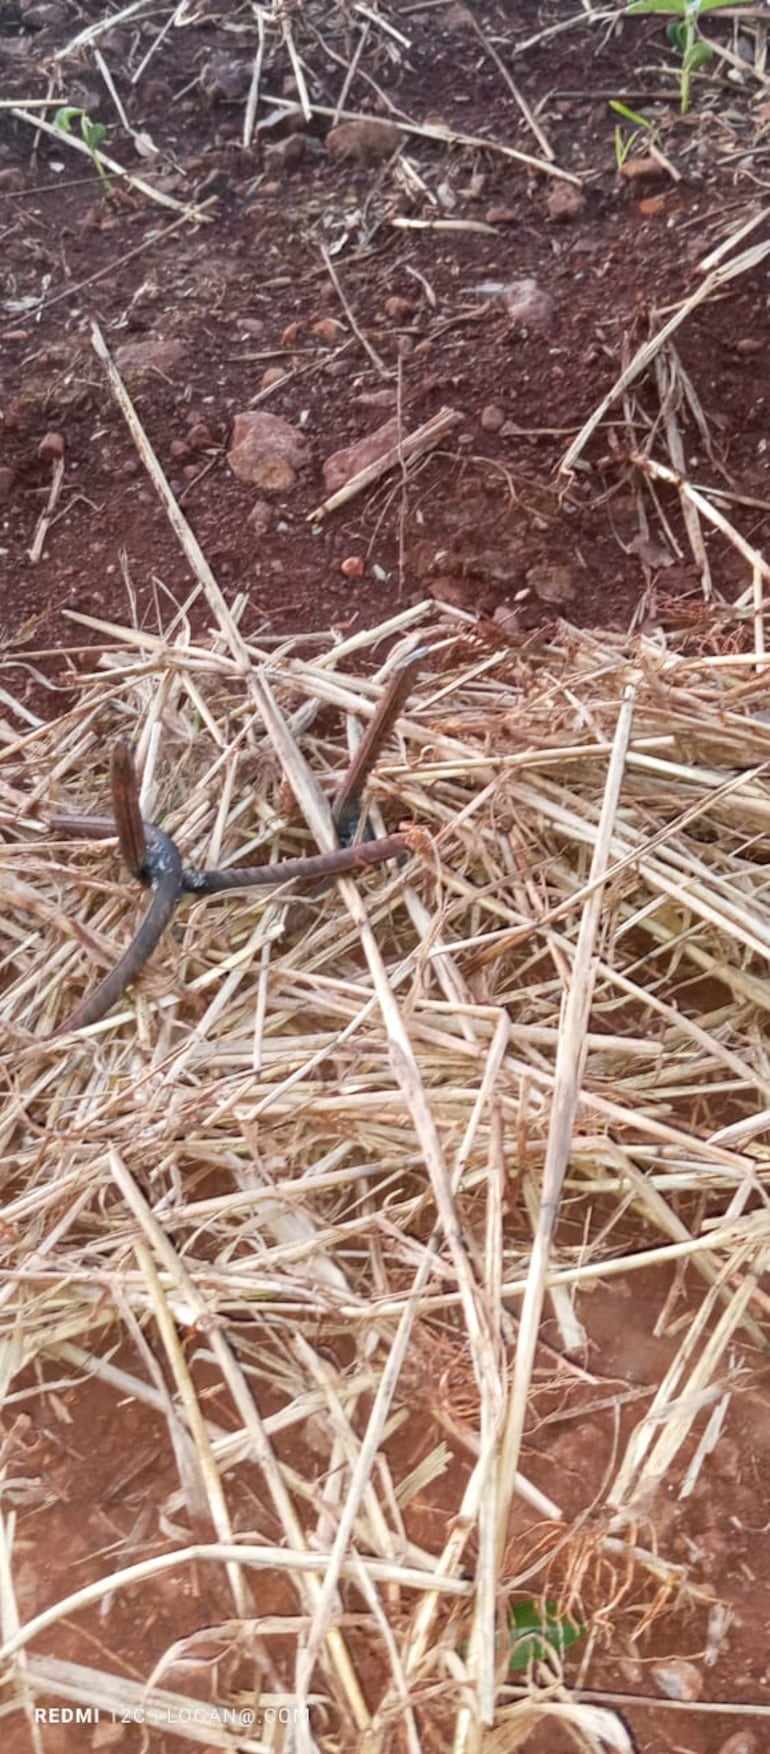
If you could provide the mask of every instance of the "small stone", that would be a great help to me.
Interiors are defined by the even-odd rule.
[[[0,191],[10,193],[22,191],[25,187],[26,180],[23,171],[16,167],[6,167],[0,170]]]
[[[177,461],[188,459],[190,453],[187,443],[183,440],[178,438],[171,441],[169,448],[169,455],[172,460]]]
[[[566,604],[574,597],[575,589],[571,569],[566,566],[545,563],[531,567],[525,575],[527,585],[542,602],[558,606]]]
[[[413,315],[415,307],[413,301],[405,297],[393,294],[386,299],[384,307],[385,313],[388,318],[397,322],[406,321]]]
[[[365,468],[377,461],[389,450],[398,443],[399,421],[396,416],[363,438],[332,454],[323,465],[323,480],[327,494],[334,494]]]
[[[354,161],[361,165],[374,164],[387,158],[399,148],[403,139],[402,131],[393,123],[376,119],[363,119],[343,123],[330,130],[326,137],[326,148],[331,157],[343,161]]]
[[[666,1661],[655,1662],[651,1666],[652,1678],[659,1692],[665,1697],[676,1701],[693,1702],[700,1698],[703,1683],[701,1674],[695,1665],[684,1659],[673,1658]]]
[[[554,184],[546,197],[546,208],[549,219],[555,223],[567,223],[581,215],[585,206],[585,200],[580,189],[571,184],[560,181]]]
[[[549,327],[553,317],[554,309],[553,301],[548,293],[542,290],[532,278],[525,278],[511,283],[505,288],[504,297],[506,306],[511,319],[519,325],[526,328],[545,329]]]
[[[249,515],[248,520],[257,535],[264,535],[269,529],[273,514],[270,506],[266,501],[261,499],[256,501]]]
[[[38,445],[37,455],[42,461],[55,462],[61,459],[65,452],[65,440],[61,433],[54,431],[48,431]]]
[[[270,457],[262,460],[256,464],[249,479],[263,492],[272,493],[289,493],[296,484],[296,471],[283,457]]]
[[[362,557],[357,555],[347,557],[341,564],[340,570],[345,578],[357,580],[363,578],[364,574],[364,561]]]
[[[620,168],[620,173],[626,180],[633,181],[654,177],[660,177],[663,173],[663,168],[654,158],[647,156],[631,156],[624,161]]]
[[[281,347],[288,348],[295,346],[301,332],[303,325],[301,320],[292,320],[285,328],[281,337]]]
[[[740,355],[749,357],[758,354],[764,350],[764,341],[756,336],[746,336],[738,339],[734,344],[736,353]]]
[[[332,346],[338,343],[345,335],[345,325],[337,319],[330,317],[324,317],[312,324],[311,331],[312,335],[326,345]]]
[[[485,215],[486,223],[491,225],[515,223],[519,217],[515,209],[507,205],[494,205],[489,207]]]
[[[15,473],[12,467],[8,466],[0,466],[0,504],[7,502],[11,495],[14,483]]]
[[[304,466],[309,460],[309,448],[305,437],[281,417],[266,412],[256,411],[240,413],[235,416],[227,457],[229,466],[238,479],[272,491],[287,490],[294,485],[295,470]],[[273,469],[276,464],[284,465],[283,469]]]
[[[115,355],[115,362],[119,371],[131,369],[137,372],[157,371],[163,374],[170,372],[179,364],[184,355],[184,345],[179,341],[167,340],[157,337],[150,337],[145,340],[126,343],[117,349]]]
[[[483,430],[491,432],[499,432],[505,424],[505,412],[498,404],[490,403],[481,410],[480,423]]]
[[[287,376],[285,368],[274,366],[270,366],[264,371],[261,381],[261,387],[265,389],[269,388],[281,381]]]

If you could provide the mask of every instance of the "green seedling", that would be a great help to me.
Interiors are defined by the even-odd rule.
[[[713,59],[714,49],[698,36],[698,24],[701,17],[709,13],[726,10],[736,0],[630,0],[626,10],[630,14],[660,14],[671,18],[666,33],[669,41],[681,56],[680,81],[680,109],[682,116],[688,113],[690,102],[691,75]]]
[[[620,172],[627,159],[633,152],[645,132],[651,135],[655,132],[654,126],[647,118],[631,109],[618,100],[610,100],[609,108],[636,126],[631,133],[625,134],[620,125],[616,125],[614,138],[616,165]]]
[[[105,194],[111,194],[111,188],[103,163],[97,150],[106,137],[106,127],[102,124],[92,121],[85,110],[76,106],[64,106],[55,113],[54,126],[67,134],[72,134],[74,121],[79,121],[80,136],[90,155],[94,166],[100,178]]]
[[[586,1633],[587,1628],[580,1622],[560,1615],[556,1604],[547,1601],[542,1608],[532,1600],[512,1606],[508,1619],[509,1650],[508,1655],[508,1672],[525,1669],[534,1661],[543,1661],[555,1652],[560,1657]]]

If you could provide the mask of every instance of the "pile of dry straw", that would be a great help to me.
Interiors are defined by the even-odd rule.
[[[753,653],[729,658],[562,629],[528,655],[486,645],[463,616],[425,605],[352,640],[239,646],[114,629],[71,709],[53,724],[3,730],[0,763],[4,856],[2,932],[7,1097],[2,1118],[2,1383],[7,1434],[23,1409],[52,1418],[45,1380],[89,1385],[162,1420],[178,1483],[135,1545],[128,1535],[81,1572],[26,1613],[15,1595],[25,1511],[6,1499],[1,1566],[5,1676],[20,1711],[43,1695],[146,1711],[148,1722],[168,1723],[168,1700],[199,1697],[213,1682],[189,1641],[186,1668],[132,1678],[84,1641],[82,1663],[61,1657],[60,1624],[97,1628],[107,1650],[111,1606],[130,1584],[135,1613],[148,1615],[162,1578],[217,1574],[224,1597],[220,1638],[232,1657],[262,1651],[263,1702],[287,1688],[298,1705],[295,1745],[310,1747],[323,1719],[337,1745],[475,1747],[481,1721],[518,1746],[539,1713],[556,1714],[588,1746],[629,1746],[621,1719],[540,1670],[506,1678],[499,1605],[546,1588],[548,1552],[570,1542],[557,1479],[530,1478],[526,1427],[534,1372],[558,1365],[538,1338],[543,1311],[558,1325],[563,1370],[585,1358],[579,1287],[648,1271],[651,1262],[687,1263],[693,1313],[657,1398],[634,1416],[603,1489],[596,1558],[632,1559],[658,1590],[687,1591],[688,1576],[635,1531],[635,1510],[672,1469],[690,1490],[730,1401],[727,1355],[739,1335],[757,1340],[765,1302],[756,1284],[766,1254],[770,1077],[764,1043],[770,946],[767,664]],[[412,824],[410,858],[325,887],[185,900],[143,977],[105,1020],[74,1036],[46,1039],[131,936],[139,900],[110,846],[53,840],[48,812],[105,810],[109,745],[120,735],[136,745],[145,805],[197,866],[261,862],[329,845],[328,800],[394,665],[418,645],[427,650],[419,678],[367,791],[376,831]],[[245,1751],[270,1745],[268,1728],[236,1732],[225,1713],[185,1737]],[[521,1510],[552,1536],[534,1567],[509,1537]],[[215,1693],[223,1707],[244,1698],[242,1670],[219,1665]]]

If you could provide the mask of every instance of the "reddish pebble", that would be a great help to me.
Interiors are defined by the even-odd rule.
[[[349,556],[341,564],[340,570],[345,577],[349,579],[361,579],[364,575],[364,562],[361,556]]]
[[[303,325],[301,321],[297,320],[289,323],[284,330],[281,339],[281,346],[285,348],[291,347],[295,345],[297,341]]]
[[[505,423],[505,412],[498,404],[489,403],[481,410],[480,423],[484,431],[499,432]]]
[[[281,367],[273,366],[267,368],[262,376],[261,383],[261,388],[269,388],[284,379],[286,375],[286,370]]]
[[[328,317],[317,320],[312,326],[311,332],[315,338],[330,346],[337,344],[345,333],[345,328],[343,323],[332,317]]]
[[[39,443],[37,455],[42,461],[57,461],[64,456],[65,448],[65,443],[63,435],[55,431],[49,431]]]
[[[179,439],[175,439],[170,443],[169,450],[169,455],[175,461],[184,459],[188,457],[189,453],[188,444],[183,440]]]
[[[411,317],[415,309],[413,301],[403,296],[393,295],[386,299],[384,309],[388,318],[394,321],[405,321]]]

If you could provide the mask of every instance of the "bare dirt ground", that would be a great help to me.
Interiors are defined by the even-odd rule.
[[[694,81],[690,112],[680,116],[677,63],[660,21],[541,0],[483,4],[302,5],[268,17],[252,142],[243,139],[259,36],[252,9],[225,4],[133,9],[92,42],[68,48],[103,9],[66,0],[4,0],[0,7],[0,560],[4,703],[14,733],[62,709],[74,670],[90,668],[105,642],[94,622],[167,626],[179,605],[200,630],[209,613],[92,346],[96,324],[175,496],[229,601],[245,598],[241,626],[260,636],[336,628],[344,635],[429,595],[472,612],[490,638],[526,647],[561,615],[579,626],[683,628],[730,651],[748,649],[750,626],[730,611],[744,580],[734,548],[714,529],[704,536],[715,592],[708,604],[673,488],[644,497],[628,462],[661,415],[647,389],[618,400],[569,475],[557,475],[564,452],[645,335],[702,281],[701,262],[732,230],[763,211],[770,140],[761,6],[736,25],[709,21],[710,35],[731,52]],[[743,1355],[744,1384],[693,1491],[680,1500],[687,1454],[643,1536],[678,1556],[701,1601],[655,1600],[607,1568],[604,1632],[564,1661],[590,1695],[616,1696],[638,1754],[760,1754],[768,1745],[770,1570],[766,1494],[770,1449],[767,1363]],[[159,1415],[86,1379],[74,1369],[18,1378],[4,1456],[26,1588],[23,1616],[102,1572],[105,1553],[142,1553],[177,1482]],[[529,1476],[590,1531],[614,1454],[662,1378],[688,1317],[690,1280],[651,1268],[578,1297],[590,1349],[554,1392],[553,1358],[543,1351],[543,1406],[534,1405],[526,1452]],[[681,414],[690,477],[740,496],[741,532],[760,551],[768,536],[767,429],[770,394],[766,271],[760,265],[695,309],[676,339],[682,378],[694,392]],[[175,1640],[218,1627],[200,1690],[243,1700],[291,1686],[279,1643],[268,1637],[252,1664],[226,1650],[227,1601],[210,1599],[205,1571],[159,1577],[150,1614],[146,1587],[57,1627],[45,1649],[84,1664],[104,1650],[128,1678],[144,1679]],[[392,420],[401,440],[447,407],[458,417],[441,442],[324,516],[328,458]],[[227,461],[234,417],[258,409],[281,417],[305,443],[301,462],[276,473],[273,452],[243,481]],[[403,1473],[442,1439],[436,1397],[462,1429],[457,1386],[439,1372],[427,1336],[425,1404],[391,1443]],[[168,1751],[202,1744],[129,1724],[55,1725],[40,1728],[44,1754],[81,1747]],[[33,125],[67,103],[105,126],[102,151],[132,173],[103,186],[88,157]],[[409,1537],[425,1542],[460,1496],[464,1466],[456,1443],[450,1470],[412,1501]],[[641,141],[620,174],[611,98],[655,119],[656,160]],[[319,1704],[314,1734],[329,1747],[354,1747],[353,1727],[326,1718]],[[364,130],[328,144],[340,116],[387,120],[401,134]],[[282,1582],[260,1585],[259,1617],[292,1613]],[[554,1728],[534,1730],[526,1746],[552,1754],[574,1743]],[[2,1736],[12,1754],[31,1746],[27,1721],[11,1715]],[[511,1541],[536,1544],[542,1530],[523,1510]],[[234,1418],[214,1381],[208,1411],[224,1429]],[[291,1428],[275,1444],[286,1467],[301,1466]],[[297,45],[311,116],[304,117],[289,45]],[[644,1310],[654,1296],[667,1311],[653,1343]],[[266,1523],[244,1486],[239,1526]],[[440,1718],[426,1709],[426,1746],[440,1746]],[[260,1732],[277,1747],[286,1729],[266,1715]]]

